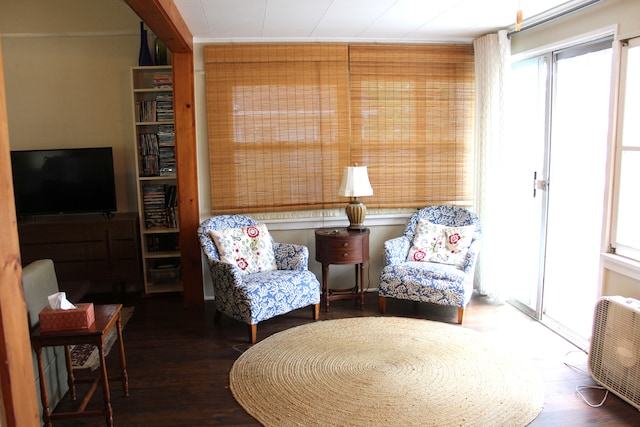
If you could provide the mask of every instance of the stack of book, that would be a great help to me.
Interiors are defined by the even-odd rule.
[[[155,134],[148,133],[138,135],[138,140],[140,163],[140,172],[141,176],[153,176],[161,174],[160,163],[161,153],[159,146],[158,136]]]
[[[156,121],[160,122],[167,121],[174,121],[173,98],[172,93],[163,93],[157,95],[155,100],[156,108]]]
[[[160,125],[158,128],[157,141],[158,145],[159,165],[159,175],[170,175],[176,173],[175,142],[175,134],[173,125]]]
[[[164,74],[154,74],[153,79],[153,84],[154,88],[171,88],[172,86],[172,75],[170,74],[166,74],[162,73]]]
[[[166,192],[166,203],[167,223],[169,227],[174,228],[178,228],[178,208],[177,189],[177,185],[167,185],[165,190]]]
[[[150,234],[146,235],[146,244],[148,252],[173,252],[179,250],[178,235],[177,233],[166,233],[164,234]]]
[[[157,105],[155,100],[153,101],[136,101],[136,122],[152,122],[156,121]]]
[[[152,184],[147,184],[143,186],[143,204],[145,224],[145,229],[162,228],[166,228],[168,225],[166,208],[165,185],[154,183]]]
[[[143,205],[145,224],[145,229],[164,228],[178,228],[178,210],[177,189],[176,185],[156,183],[151,183],[143,185]]]

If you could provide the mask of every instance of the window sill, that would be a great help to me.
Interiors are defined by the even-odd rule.
[[[280,219],[265,219],[260,221],[268,225],[269,230],[301,230],[306,229],[329,228],[345,227],[350,224],[345,214],[340,216],[330,217],[298,218]],[[371,214],[367,215],[364,223],[365,227],[378,226],[406,225],[407,221],[411,214]]]
[[[606,253],[601,254],[601,259],[603,268],[625,275],[636,280],[640,280],[640,262],[618,255]]]

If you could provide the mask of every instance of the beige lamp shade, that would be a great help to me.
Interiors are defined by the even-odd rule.
[[[373,190],[370,184],[366,166],[352,166],[345,167],[342,181],[338,192],[341,197],[350,197],[351,199],[345,210],[350,223],[349,230],[364,230],[364,221],[366,214],[366,207],[361,201],[357,200],[357,197],[373,195]]]
[[[369,180],[366,166],[350,166],[344,168],[343,178],[338,191],[339,196],[346,197],[353,197],[370,196],[374,194]]]

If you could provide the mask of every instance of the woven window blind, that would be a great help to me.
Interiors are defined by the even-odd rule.
[[[350,52],[351,107],[352,126],[351,157],[353,161],[367,166],[374,194],[366,203],[369,208],[419,207],[434,204],[466,204],[472,200],[473,128],[475,103],[473,46],[351,45]]]
[[[419,207],[436,203],[465,204],[472,200],[472,149],[474,106],[473,46],[352,45],[330,44],[212,45],[205,47],[206,90],[212,202],[212,213],[284,211],[341,207],[347,202],[337,196],[343,168],[354,163],[367,166],[374,193],[365,203],[371,208]]]
[[[339,186],[343,168],[349,164],[348,49],[347,45],[295,45],[218,45],[205,47],[206,87],[212,202],[212,213],[303,210],[339,206],[336,193]]]

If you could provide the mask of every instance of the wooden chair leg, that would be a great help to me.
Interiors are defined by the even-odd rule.
[[[314,304],[312,307],[312,312],[314,321],[319,319],[320,308],[320,304],[318,303],[319,304]]]
[[[384,315],[386,311],[386,297],[383,296],[379,296],[379,306],[381,315]]]
[[[465,309],[463,308],[458,308],[458,324],[462,324],[463,320],[464,314]]]
[[[219,310],[215,309],[214,314],[214,324],[216,324],[216,325],[220,323],[221,316],[221,312]]]
[[[249,325],[249,330],[250,342],[252,345],[256,343],[257,339],[257,324],[253,324]]]

